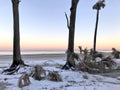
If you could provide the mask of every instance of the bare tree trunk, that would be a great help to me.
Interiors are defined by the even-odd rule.
[[[95,30],[94,37],[94,42],[93,51],[95,54],[96,50],[96,44],[97,32],[98,25],[99,15],[99,9],[97,9],[96,22]]]
[[[73,67],[75,66],[70,63],[71,59],[70,57],[73,52],[74,54],[74,39],[75,27],[76,15],[76,11],[79,0],[72,0],[71,8],[70,9],[71,13],[70,18],[70,23],[68,23],[68,18],[67,21],[68,25],[67,23],[69,31],[68,43],[68,47],[67,56],[67,61],[65,65],[64,64],[63,69],[66,68],[67,65],[70,67],[74,66]],[[73,58],[72,60],[74,60]]]
[[[11,66],[11,67],[15,67],[19,65],[19,64],[23,64],[24,63],[21,58],[20,45],[20,37],[19,24],[19,2],[21,1],[17,0],[12,0],[13,10],[13,21],[14,31],[13,44],[13,62]]]

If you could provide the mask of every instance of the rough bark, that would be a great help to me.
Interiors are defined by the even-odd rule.
[[[19,64],[23,64],[24,63],[21,58],[20,45],[20,36],[19,23],[19,2],[21,1],[17,0],[12,0],[13,14],[13,26],[14,32],[13,36],[14,34],[13,39],[13,62],[11,66],[11,67],[15,67],[19,65]]]
[[[77,7],[79,0],[72,0],[71,4],[70,13],[71,11],[70,18],[70,23],[68,23],[68,19],[66,14],[65,13],[67,21],[67,26],[69,30],[68,44],[67,55],[67,61],[65,65],[64,64],[63,69],[66,68],[67,64],[69,67],[73,67],[71,66],[75,67],[71,64],[70,65],[71,58],[70,57],[73,52],[74,54],[74,38],[75,28],[76,14]],[[74,60],[73,58],[72,60]]]

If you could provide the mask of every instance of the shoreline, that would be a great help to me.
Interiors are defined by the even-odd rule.
[[[28,54],[30,53],[26,54],[21,54],[21,56],[34,56],[47,55],[65,55],[67,53],[36,53],[38,54],[34,53]],[[8,56],[7,57],[9,56],[13,56],[13,54],[0,54],[0,57]]]
[[[52,60],[59,59],[57,60],[62,59],[66,59],[67,55],[66,57],[66,53],[62,53],[60,52],[58,53],[38,53],[40,54],[36,53],[38,54],[34,53],[33,54],[31,53],[25,54],[21,54],[22,59],[25,60]],[[8,61],[12,60],[13,56],[12,54],[8,55],[10,54],[2,54],[4,55],[0,54],[0,61]],[[106,56],[109,56],[111,53],[112,52],[99,52]]]
[[[66,60],[66,54],[62,54],[58,53],[60,54],[57,53],[55,54],[22,54],[21,56],[23,61],[34,61],[47,60]],[[8,63],[12,62],[13,58],[13,55],[0,55],[0,64],[7,63]]]

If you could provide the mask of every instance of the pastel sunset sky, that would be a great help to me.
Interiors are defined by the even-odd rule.
[[[21,44],[21,49],[24,50],[65,50],[67,49],[68,39],[68,29],[66,25],[66,19],[64,13],[65,11],[68,15],[70,15],[70,11],[69,10],[71,6],[71,0],[21,0],[19,7],[20,26]],[[100,10],[99,24],[97,36],[97,49],[102,50],[109,50],[113,47],[120,49],[120,20],[120,0],[106,0],[106,4],[105,8]],[[76,22],[75,39],[75,49],[77,49],[79,45],[83,47],[87,47],[88,49],[93,47],[93,41],[95,24],[96,16],[96,10],[93,10],[92,7],[98,0],[79,0],[79,2],[77,10]],[[0,0],[0,50],[12,50],[13,40],[13,22],[12,5],[11,0]]]

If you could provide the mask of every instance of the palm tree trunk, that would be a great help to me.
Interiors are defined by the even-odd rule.
[[[70,25],[68,29],[69,29],[69,33],[68,42],[68,46],[67,57],[67,61],[65,65],[64,64],[63,69],[67,67],[65,66],[68,65],[70,67],[74,66],[70,63],[71,59],[70,61],[71,58],[70,57],[73,52],[74,54],[74,38],[75,28],[76,14],[77,5],[79,1],[80,0],[72,0],[72,4],[70,9],[71,13],[70,18]]]
[[[72,0],[72,5],[70,9],[71,13],[70,18],[70,23],[69,34],[69,38],[68,42],[69,40],[68,44],[68,48],[69,52],[73,53],[74,51],[74,38],[75,28],[76,14],[77,5],[79,0]]]
[[[13,62],[11,66],[12,67],[20,65],[18,64],[23,64],[23,62],[21,58],[20,47],[20,37],[19,24],[19,2],[21,1],[17,0],[12,0],[13,10],[13,21],[14,31],[13,44]]]
[[[93,52],[96,52],[96,44],[97,32],[98,25],[99,15],[99,9],[97,9],[96,21],[95,30],[94,37],[94,41]]]

